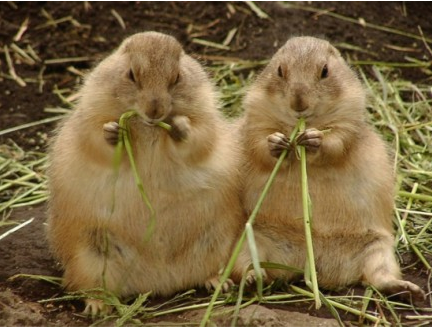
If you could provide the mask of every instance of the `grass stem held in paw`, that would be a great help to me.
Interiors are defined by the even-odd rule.
[[[307,258],[305,268],[305,281],[309,288],[313,291],[316,309],[321,308],[321,303],[318,286],[316,272],[313,247],[311,222],[312,218],[311,213],[311,205],[308,188],[307,171],[306,150],[304,146],[298,146],[300,155],[301,167],[301,176],[303,215],[304,221],[307,252]],[[304,118],[299,118],[300,132],[305,131],[305,123]]]
[[[122,114],[119,120],[119,140],[116,147],[115,151],[114,160],[114,165],[116,173],[116,176],[118,176],[119,169],[122,157],[123,149],[125,149],[128,156],[132,171],[134,175],[135,181],[141,196],[148,209],[150,212],[150,220],[149,224],[144,240],[148,240],[151,235],[155,225],[155,212],[153,207],[144,189],[143,183],[139,175],[136,164],[132,148],[129,121],[131,118],[138,115],[136,111],[131,110]],[[168,124],[164,122],[158,122],[157,125],[162,128],[170,132],[172,127]]]
[[[157,125],[162,128],[166,129],[167,131],[171,131],[172,129],[171,125],[170,125],[166,123],[161,121],[162,122],[158,122]]]
[[[148,240],[150,237],[155,225],[155,213],[154,209],[149,200],[145,192],[143,184],[138,172],[132,148],[129,123],[129,119],[138,114],[132,110],[126,112],[122,114],[119,120],[119,139],[115,150],[114,161],[114,166],[116,173],[117,178],[118,174],[122,157],[123,151],[125,148],[129,160],[136,184],[140,193],[140,194],[150,213],[150,220],[149,225],[146,232],[144,240]]]
[[[220,279],[220,283],[216,288],[205,314],[199,326],[206,326],[210,318],[212,311],[214,305],[222,289],[223,284],[224,284],[230,275],[236,261],[241,250],[247,234],[247,230],[246,227],[239,239],[237,243],[226,267]],[[252,226],[258,213],[277,174],[280,168],[288,153],[288,150],[284,150],[280,156],[264,187],[255,207],[247,221],[246,226]],[[298,121],[289,138],[290,143],[293,142],[299,130],[300,125]]]

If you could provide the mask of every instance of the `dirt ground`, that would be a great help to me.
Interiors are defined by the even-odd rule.
[[[387,2],[297,2],[296,6],[308,6],[354,18],[359,24],[342,20],[337,17],[297,8],[288,8],[276,2],[259,2],[258,6],[269,15],[270,19],[259,18],[247,4],[238,2],[133,2],[126,3],[83,2],[50,2],[12,3],[0,2],[0,130],[54,116],[43,109],[65,105],[53,91],[59,89],[74,89],[81,78],[71,67],[84,72],[116,47],[127,36],[137,31],[155,30],[173,35],[183,44],[187,52],[193,54],[205,64],[220,57],[254,60],[268,59],[291,35],[312,35],[326,37],[340,48],[344,54],[353,60],[367,60],[406,63],[412,58],[421,60],[430,55],[421,40],[362,25],[363,20],[369,23],[399,30],[419,36],[419,25],[426,37],[432,37],[431,4],[426,2],[417,3]],[[44,235],[45,205],[13,211],[11,218],[19,222],[35,217],[34,222],[0,242],[0,325],[27,326],[85,326],[91,324],[91,320],[80,315],[82,304],[78,302],[52,302],[39,304],[39,300],[62,295],[62,289],[48,283],[31,279],[7,280],[15,274],[34,274],[61,276],[61,272],[49,253]],[[12,140],[25,149],[45,150],[46,142],[56,124],[51,123],[0,136],[0,144],[8,143]],[[329,321],[311,321],[316,318],[330,317],[328,313],[310,311],[308,307],[291,308],[261,309],[271,317],[265,322],[255,321],[253,325],[294,325],[281,311],[310,313],[313,317],[302,317],[296,325],[334,325]],[[9,73],[4,46],[14,43],[23,48],[32,47],[41,60],[31,63],[14,60],[16,75],[27,79],[24,87],[4,75]],[[395,75],[414,82],[426,82],[429,77],[421,68],[398,68]],[[228,51],[198,44],[191,40],[196,37],[221,44],[232,28],[238,28]],[[427,290],[428,276],[424,270],[411,265],[404,273],[407,278]],[[197,312],[160,319],[150,324],[162,324],[166,322],[199,322]],[[17,42],[13,40],[27,17],[28,29]],[[56,63],[51,59],[74,58],[70,61]],[[119,21],[116,13],[124,20],[124,29]],[[411,263],[408,255],[403,267]],[[346,43],[359,47],[350,50]],[[60,20],[55,24],[46,24],[51,20]]]

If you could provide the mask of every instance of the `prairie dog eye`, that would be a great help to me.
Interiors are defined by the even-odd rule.
[[[175,85],[179,82],[180,78],[180,73],[178,73],[174,82],[174,86]]]
[[[328,68],[327,64],[325,64],[322,69],[321,74],[321,79],[327,78],[328,76]]]
[[[128,76],[130,80],[134,83],[136,82],[136,80],[132,69],[130,69],[128,73]]]

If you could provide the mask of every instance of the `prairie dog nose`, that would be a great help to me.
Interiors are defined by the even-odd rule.
[[[148,107],[145,112],[146,116],[150,119],[155,120],[161,119],[164,115],[164,110],[161,101],[157,99],[152,99],[154,100],[151,100]]]
[[[302,94],[296,94],[291,102],[291,108],[297,112],[302,112],[308,109],[309,108],[309,104],[308,102]]]

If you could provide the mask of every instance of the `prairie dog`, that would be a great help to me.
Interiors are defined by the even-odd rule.
[[[288,139],[299,117],[305,117],[306,130],[298,136],[296,143],[306,147],[309,190],[312,203],[312,219],[314,252],[319,286],[326,288],[333,288],[359,282],[372,285],[388,294],[410,292],[415,299],[424,299],[424,293],[417,285],[401,279],[400,268],[396,261],[393,248],[392,222],[394,179],[391,162],[384,142],[366,121],[365,94],[360,81],[338,52],[329,42],[311,37],[296,37],[289,40],[274,56],[250,88],[244,101],[245,115],[241,130],[244,153],[244,204],[246,211],[250,214],[279,156],[284,149],[289,149],[288,158],[282,166],[257,216],[254,228],[260,261],[281,263],[303,269],[306,259],[301,191],[300,162],[296,158]],[[249,251],[246,245],[238,259],[233,275],[234,280],[238,280],[251,262]],[[263,271],[269,281],[278,277],[288,279],[295,278],[292,273],[280,270]],[[249,280],[254,280],[254,272],[249,272]],[[330,133],[322,133],[327,129],[331,129]]]
[[[155,294],[166,295],[197,286],[217,283],[218,272],[225,264],[241,224],[242,212],[238,189],[238,151],[230,128],[217,111],[217,96],[212,84],[199,63],[184,53],[182,47],[173,37],[155,32],[144,32],[130,36],[90,73],[80,91],[80,98],[76,108],[60,127],[52,143],[49,172],[51,198],[49,204],[48,235],[53,251],[64,266],[64,283],[68,290],[102,287],[121,296],[151,291]],[[114,144],[118,131],[118,121],[122,113],[133,108],[140,114],[130,121],[132,143],[136,163],[148,197],[155,211],[155,228],[148,241],[144,241],[150,215],[135,183],[134,176],[126,156],[121,164],[117,181],[113,166]],[[163,119],[173,127],[170,132],[155,125]],[[98,306],[89,302],[89,312],[98,311]]]

